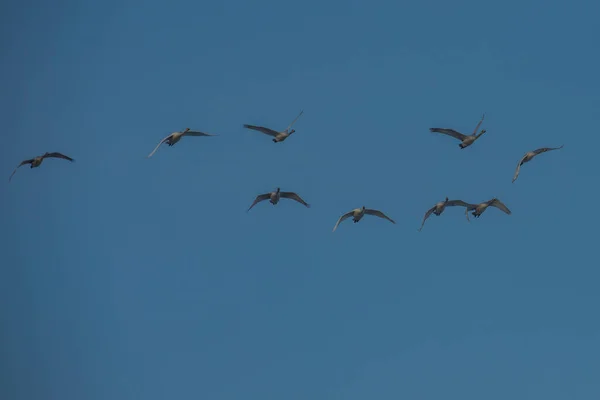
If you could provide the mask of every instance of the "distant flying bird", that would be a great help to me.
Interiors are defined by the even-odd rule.
[[[58,152],[46,152],[44,155],[38,156],[34,158],[22,161],[15,169],[12,173],[9,178],[9,182],[11,181],[12,177],[16,172],[18,168],[26,164],[31,164],[29,168],[35,168],[40,166],[45,158],[61,158],[73,162],[75,160],[67,156]]]
[[[269,200],[274,206],[278,203],[281,198],[285,198],[294,200],[302,204],[308,208],[311,206],[303,200],[299,195],[293,192],[281,192],[279,187],[276,191],[258,195],[250,207],[247,212],[252,208],[258,203],[265,200],[269,199]]]
[[[506,205],[496,198],[492,199],[482,203],[468,205],[465,212],[468,220],[469,219],[468,214],[469,211],[473,210],[472,215],[478,219],[482,213],[490,206],[495,207],[499,209],[510,216],[511,212]]]
[[[183,132],[174,132],[170,134],[159,142],[155,149],[146,157],[149,158],[157,151],[161,144],[166,143],[170,146],[172,146],[181,140],[182,136],[219,136],[217,135],[204,133],[199,131],[191,131],[190,128],[186,128]]]
[[[516,170],[512,180],[512,184],[518,178],[520,171],[521,166],[525,163],[529,162],[530,161],[537,155],[548,151],[557,150],[563,148],[564,144],[559,147],[555,148],[550,148],[546,147],[537,149],[538,150],[531,151],[526,153],[519,162],[516,168]]]
[[[303,113],[303,109],[300,113],[284,131],[278,132],[269,128],[264,127],[245,124],[244,125],[245,128],[255,130],[274,137],[275,138],[271,140],[276,143],[278,142],[282,142],[288,138],[292,134],[296,131],[290,127],[294,126],[293,125]]]
[[[435,205],[426,212],[423,219],[422,224],[418,231],[422,230],[426,220],[427,220],[432,213],[438,216],[444,211],[446,207],[451,206],[463,206],[468,208],[470,206],[475,206],[465,202],[461,200],[449,200],[447,196],[444,201],[436,203]]]
[[[341,216],[338,220],[334,227],[332,232],[335,232],[339,224],[348,218],[352,216],[353,218],[353,222],[356,223],[362,219],[365,214],[370,215],[376,216],[387,220],[395,224],[393,220],[380,211],[372,209],[366,209],[364,205],[362,208],[358,208],[351,211]]]
[[[483,128],[479,134],[477,134],[477,131],[484,120],[485,114],[483,114],[482,118],[476,127],[472,135],[465,135],[456,131],[452,129],[446,128],[430,128],[430,131],[433,132],[445,134],[453,137],[461,141],[459,145],[460,148],[463,149],[471,145],[481,136],[487,131]]]

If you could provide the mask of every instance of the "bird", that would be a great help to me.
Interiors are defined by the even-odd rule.
[[[284,131],[278,132],[269,128],[264,127],[245,124],[243,126],[248,129],[255,130],[274,137],[272,140],[275,143],[282,142],[288,138],[292,134],[296,131],[290,127],[294,126],[293,125],[303,113],[303,109],[296,118],[289,125]]]
[[[352,216],[353,218],[353,222],[356,223],[362,219],[365,214],[375,216],[386,219],[394,224],[396,222],[390,218],[380,211],[372,209],[368,209],[363,205],[362,208],[358,208],[350,211],[339,218],[332,231],[334,233],[339,224],[348,218]]]
[[[12,177],[16,172],[18,168],[26,164],[31,164],[29,168],[35,168],[40,166],[45,158],[61,158],[72,162],[76,161],[74,159],[63,154],[58,152],[47,152],[40,156],[34,157],[34,158],[22,161],[15,169],[12,173],[9,178],[9,182],[11,181]]]
[[[516,169],[515,173],[512,180],[513,184],[518,177],[520,172],[520,170],[521,166],[525,163],[529,162],[530,161],[536,156],[542,153],[549,151],[555,150],[562,149],[564,145],[554,148],[550,148],[546,147],[535,150],[528,152],[522,157],[517,166]]]
[[[186,128],[183,132],[173,132],[159,142],[155,149],[146,157],[149,158],[157,151],[161,144],[166,142],[169,146],[173,146],[175,144],[180,141],[183,136],[217,136],[219,135],[205,133],[198,131],[191,131],[190,128]]]
[[[485,202],[477,204],[471,204],[467,206],[465,212],[468,220],[469,220],[468,213],[469,211],[473,210],[472,215],[478,219],[482,213],[490,206],[495,207],[499,209],[508,215],[512,214],[512,213],[505,204],[500,201],[498,198],[493,198]]]
[[[436,203],[435,205],[426,212],[423,219],[422,224],[418,231],[422,230],[426,220],[427,220],[432,213],[438,216],[444,211],[446,207],[451,206],[463,206],[468,208],[470,206],[475,206],[465,202],[461,200],[449,200],[447,196],[444,201]]]
[[[299,195],[294,192],[281,192],[279,186],[276,191],[258,195],[252,204],[247,211],[247,213],[251,209],[258,203],[265,200],[269,199],[269,200],[274,206],[278,203],[281,198],[286,198],[294,200],[302,204],[308,208],[310,208],[310,204],[306,203]]]
[[[430,128],[430,131],[433,132],[445,134],[453,137],[461,141],[459,145],[460,148],[463,149],[471,145],[481,136],[486,133],[486,129],[482,129],[478,135],[477,132],[484,119],[485,115],[484,113],[481,119],[475,129],[472,135],[465,135],[456,131],[452,129],[446,128]]]

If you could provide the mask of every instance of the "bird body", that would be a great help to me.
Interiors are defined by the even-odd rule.
[[[30,168],[33,168],[38,167],[42,164],[44,157],[42,156],[37,156],[31,161]]]
[[[353,223],[357,223],[364,217],[366,210],[367,209],[363,206],[362,208],[359,208],[352,210]]]
[[[281,197],[280,187],[275,192],[271,192],[270,195],[270,199],[269,201],[274,205],[276,205],[279,201]]]

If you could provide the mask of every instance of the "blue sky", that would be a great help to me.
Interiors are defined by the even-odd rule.
[[[597,253],[597,156],[600,95],[599,4],[593,1],[419,2],[285,2],[31,1],[0,4],[2,158],[0,168],[7,177],[21,160],[55,150],[76,158],[76,163],[47,159],[39,169],[19,168],[11,183],[0,184],[0,326],[0,398],[13,399],[322,399],[596,399],[600,397],[600,334]],[[417,231],[426,210],[446,196],[476,203],[498,196],[514,213],[509,217],[495,208],[468,224],[461,209],[450,208]],[[429,127],[448,127],[471,133],[484,111],[486,136],[464,151],[453,138],[429,133]],[[385,211],[397,224],[371,217],[331,230],[339,215],[363,205]],[[214,138],[185,138],[173,147],[163,146],[150,160],[145,157],[167,133],[188,127],[220,135]],[[242,128],[244,123],[283,128],[303,109],[291,139],[275,145],[268,136]],[[274,207],[265,201],[246,213],[256,195],[278,188],[299,193],[312,207],[284,200]],[[527,150],[563,144],[563,150],[544,154],[523,167],[518,181],[510,183],[518,160]]]

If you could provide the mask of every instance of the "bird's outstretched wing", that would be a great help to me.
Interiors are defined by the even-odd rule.
[[[474,130],[473,134],[474,136],[477,132],[483,121],[485,117],[485,115],[484,113],[481,119]]]
[[[255,130],[274,137],[275,136],[279,134],[279,132],[273,130],[265,127],[260,126],[256,126],[252,125],[244,124],[244,127],[248,129]]]
[[[303,113],[303,110],[301,110],[301,111],[297,117],[292,121],[286,129],[286,132],[290,130],[290,129],[293,125]]]
[[[163,144],[166,140],[172,136],[172,133],[165,137],[165,138],[161,140],[155,148],[147,157],[148,158],[149,158],[157,151],[161,144]]]
[[[430,128],[431,133],[432,132],[445,134],[453,137],[459,140],[463,141],[466,137],[466,135],[460,133],[452,129],[446,128]]]
[[[348,218],[353,215],[354,211],[355,210],[348,212],[340,217],[336,223],[332,231],[332,232],[336,232],[335,231],[341,222],[342,222]]]
[[[391,222],[395,224],[395,221],[390,218],[380,211],[372,209],[365,209],[365,214],[376,216],[381,218],[386,219]]]
[[[428,210],[425,214],[423,219],[421,227],[417,230],[420,231],[421,231],[423,227],[425,222],[429,217],[435,209],[437,207],[435,206],[434,206]]]
[[[310,205],[303,200],[299,195],[293,192],[280,192],[280,196],[283,198],[285,198],[292,199],[300,203],[309,208],[310,208]]]
[[[184,136],[220,136],[216,134],[210,134],[198,131],[187,130],[184,134]]]
[[[474,207],[474,205],[469,203],[467,203],[461,200],[451,200],[445,203],[446,207],[451,206],[457,206],[470,207]]]
[[[548,151],[557,150],[563,148],[564,145],[561,145],[561,146],[553,148],[547,147],[537,149],[532,152],[536,154],[537,155]]]
[[[527,155],[524,155],[520,160],[516,168],[514,175],[512,179],[512,183],[514,183],[518,177],[520,172],[520,169]]]
[[[26,164],[30,164],[35,160],[33,159],[28,159],[23,161],[16,167],[12,173],[9,178],[9,182],[10,182],[13,176],[16,172],[18,168]]]
[[[74,159],[63,154],[58,152],[48,152],[43,155],[43,158],[60,158],[65,159],[72,162],[74,161]]]
[[[271,193],[267,193],[259,195],[258,195],[252,204],[247,211],[248,212],[252,208],[258,203],[265,200],[270,198]]]
[[[506,205],[496,198],[494,198],[489,202],[489,206],[492,206],[497,208],[509,215],[511,214],[511,212]]]

